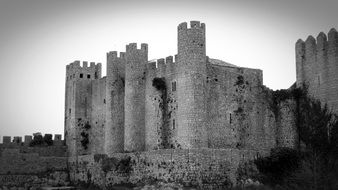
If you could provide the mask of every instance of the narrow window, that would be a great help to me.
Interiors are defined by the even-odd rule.
[[[172,90],[173,92],[176,91],[176,81],[173,81],[172,84]]]
[[[98,74],[99,73],[95,72],[95,79],[98,79]]]
[[[88,74],[87,77],[89,80],[91,76]]]
[[[231,112],[229,115],[229,122],[231,125],[232,121]]]
[[[83,74],[81,72],[80,77],[81,78],[83,78]]]
[[[105,105],[106,103],[106,99],[105,98],[103,102],[104,102]]]
[[[69,114],[71,114],[71,109],[69,109]]]
[[[319,86],[321,83],[319,74],[317,77],[318,83]]]
[[[175,129],[175,119],[173,119],[173,129]]]
[[[87,98],[86,96],[84,100],[85,108],[85,117],[87,117]]]

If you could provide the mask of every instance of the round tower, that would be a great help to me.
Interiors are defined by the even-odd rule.
[[[297,80],[296,81],[297,87],[301,87],[304,81],[304,67],[305,51],[305,44],[303,40],[299,39],[296,44],[296,76]]]
[[[125,53],[121,52],[119,58],[116,51],[107,53],[107,66],[106,89],[106,114],[105,137],[105,154],[111,154],[117,152],[123,152],[124,148],[124,86]]]
[[[178,66],[177,75],[177,88],[178,110],[177,114],[178,118],[177,133],[178,134],[177,139],[182,148],[198,148],[207,147],[206,118],[205,92],[206,84],[206,57],[205,34],[205,24],[198,21],[190,21],[190,28],[187,27],[187,23],[181,23],[178,27],[178,53],[177,57],[178,61],[177,68]]]
[[[126,57],[125,80],[125,99],[124,103],[125,111],[125,133],[124,146],[126,151],[141,151],[145,150],[145,69],[148,59],[148,49],[147,44],[141,44],[141,49],[137,49],[137,43],[132,43],[126,46]]]

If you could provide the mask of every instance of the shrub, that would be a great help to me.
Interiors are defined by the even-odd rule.
[[[154,78],[152,82],[152,84],[156,89],[160,91],[164,91],[166,90],[166,86],[165,79],[163,78]]]
[[[49,146],[53,145],[52,134],[45,134],[43,138],[44,143],[45,143]]]

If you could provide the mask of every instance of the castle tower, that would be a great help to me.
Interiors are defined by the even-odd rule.
[[[337,113],[338,113],[338,74],[337,76],[338,68],[338,33],[335,29],[331,29],[327,36],[322,31],[316,38],[309,36],[305,42],[298,40],[296,44],[296,57],[297,79],[297,86],[300,87],[304,83],[308,85],[309,93],[318,99],[325,103]]]
[[[91,102],[92,90],[91,81],[101,78],[101,65],[99,62],[96,66],[94,62],[91,62],[88,68],[88,62],[83,62],[82,68],[80,65],[80,61],[76,61],[66,66],[66,80],[65,103],[65,139],[68,150],[69,156],[73,156],[81,154],[85,152],[81,145],[80,129],[85,123],[90,121],[91,115]]]
[[[117,51],[107,53],[107,62],[106,95],[106,100],[107,104],[106,113],[105,139],[105,153],[110,154],[116,152],[123,152],[124,148],[124,98],[125,92],[124,94],[125,66],[126,61],[125,57],[125,53],[121,52],[119,58],[117,55]]]
[[[137,49],[137,43],[132,43],[126,46],[126,56],[125,79],[125,99],[124,103],[125,115],[125,132],[124,147],[126,151],[143,151],[145,148],[145,74],[145,70],[148,59],[148,48],[147,44],[141,44],[141,49]]]
[[[187,27],[187,23],[181,23],[178,27],[178,43],[177,68],[178,66],[177,75],[177,88],[178,110],[177,115],[178,119],[177,130],[177,139],[182,148],[198,148],[207,147],[206,118],[205,92],[206,82],[206,55],[205,32],[205,24],[197,21],[190,21],[190,28]]]

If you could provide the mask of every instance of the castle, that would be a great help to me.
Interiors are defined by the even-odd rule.
[[[213,58],[209,58],[206,54],[205,24],[197,21],[191,21],[189,27],[186,22],[178,25],[178,51],[176,55],[167,57],[153,62],[148,60],[148,45],[143,43],[139,49],[134,42],[126,46],[126,51],[119,54],[115,51],[107,53],[107,77],[101,77],[101,64],[83,62],[81,67],[79,60],[67,65],[66,84],[65,119],[65,138],[70,155],[75,155],[143,151],[162,149],[177,149],[208,148],[219,149],[232,148],[258,150],[269,150],[273,147],[280,146],[294,146],[295,132],[292,116],[292,106],[287,106],[293,102],[286,102],[280,107],[281,114],[276,115],[270,105],[269,89],[262,84],[262,71],[258,69],[243,68]]]
[[[28,146],[32,140],[32,136],[18,137],[11,142],[11,137],[3,137],[3,142],[0,146],[0,188],[22,187],[42,187],[48,185],[58,186],[81,183],[97,186],[103,189],[118,184],[139,184],[156,181],[173,182],[202,189],[224,189],[234,186],[244,179],[239,169],[249,161],[259,156],[264,156],[270,153],[271,148],[282,147],[295,147],[299,145],[296,127],[297,103],[293,96],[285,96],[285,92],[289,93],[293,89],[306,84],[311,95],[325,103],[337,114],[338,107],[338,32],[333,28],[327,36],[322,32],[316,38],[309,36],[306,41],[298,40],[296,44],[296,58],[297,80],[295,84],[285,91],[272,91],[262,84],[262,71],[258,69],[242,68],[220,60],[209,58],[206,54],[205,24],[192,20],[189,27],[187,23],[181,23],[178,27],[178,51],[176,55],[148,62],[148,44],[141,44],[140,49],[134,42],[126,46],[126,51],[119,54],[115,51],[107,53],[107,77],[101,77],[101,64],[83,62],[81,67],[79,60],[67,65],[66,78],[65,111],[65,140],[61,141],[61,135],[55,135],[52,146]],[[283,97],[278,97],[279,92]]]

